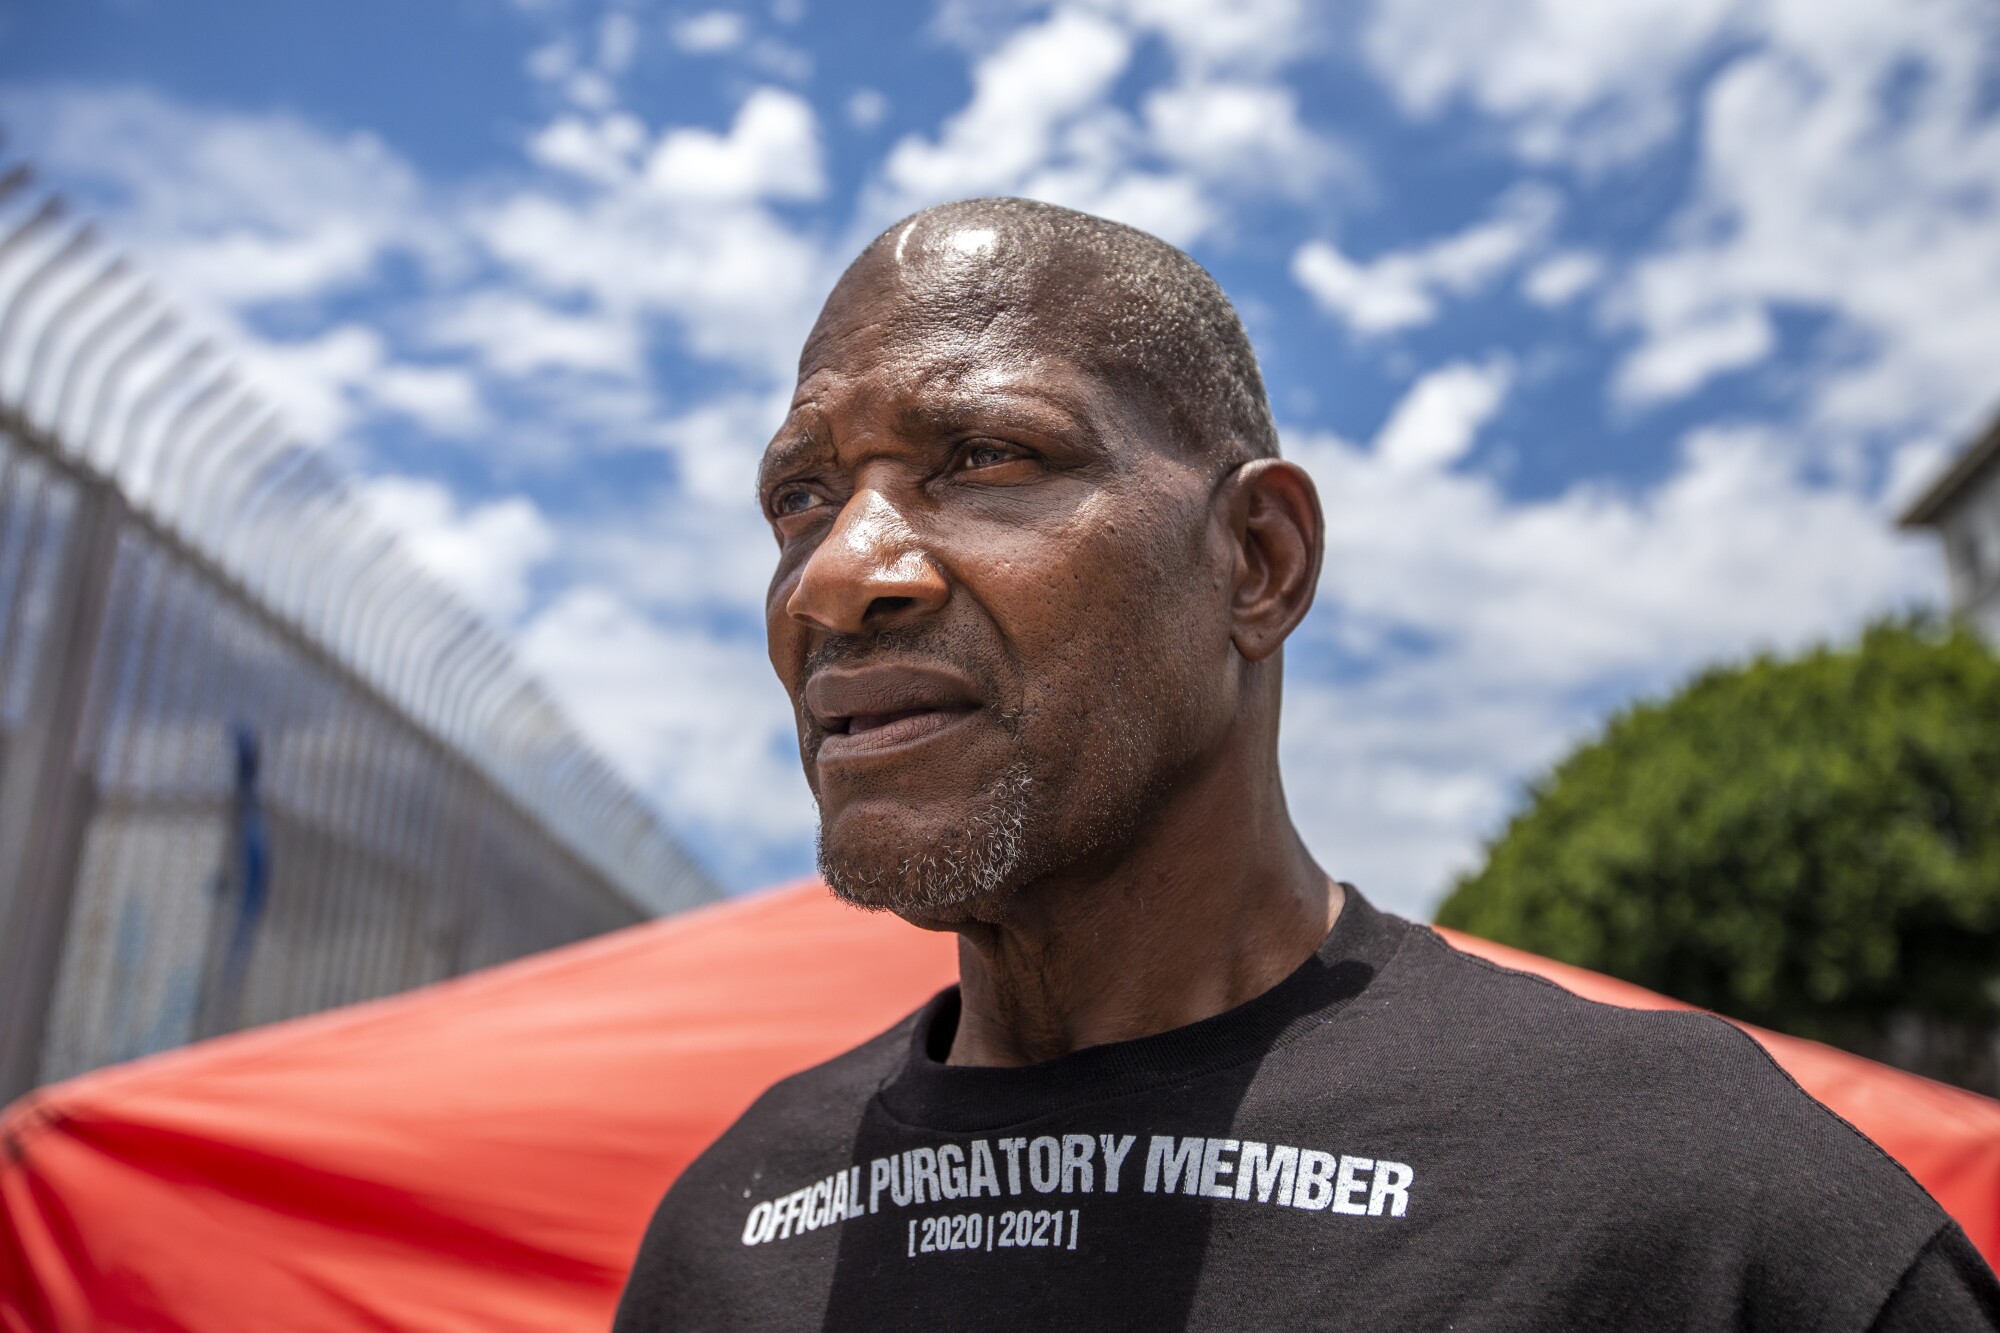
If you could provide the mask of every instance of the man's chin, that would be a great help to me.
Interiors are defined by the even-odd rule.
[[[938,932],[957,932],[977,923],[992,923],[1001,918],[1003,905],[1013,894],[1011,886],[956,901],[942,901],[935,895],[905,892],[882,892],[880,882],[865,886],[857,893],[853,884],[823,874],[830,889],[841,902],[863,911],[888,913],[919,929]]]
[[[879,846],[859,855],[843,855],[822,845],[818,867],[830,890],[842,901],[865,910],[890,912],[925,928],[948,929],[955,923],[981,919],[990,912],[990,904],[1006,896],[1013,887],[1013,866],[1008,859],[965,855],[966,849],[931,846],[905,856],[885,855]]]
[[[831,829],[824,819],[819,832],[818,857],[822,876],[838,898],[862,909],[891,912],[927,929],[949,929],[955,923],[984,919],[1017,885],[1028,856],[1029,801],[1034,785],[1023,769],[1006,775],[962,817],[931,822],[923,829],[896,820],[836,818]]]

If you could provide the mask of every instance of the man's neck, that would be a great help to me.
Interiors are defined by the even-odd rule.
[[[1087,1047],[1138,1038],[1196,1022],[1247,1002],[1285,978],[1319,946],[1341,908],[1344,894],[1313,861],[1291,824],[1274,764],[1252,782],[1226,764],[1176,794],[1134,847],[1107,873],[1044,880],[1014,896],[1001,922],[959,926],[962,1006],[949,1064],[1020,1067]]]

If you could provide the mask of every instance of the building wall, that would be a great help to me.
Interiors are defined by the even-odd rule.
[[[1954,610],[1978,626],[1994,641],[2000,644],[2000,465],[1990,466],[1955,497],[1939,523],[1944,540]]]

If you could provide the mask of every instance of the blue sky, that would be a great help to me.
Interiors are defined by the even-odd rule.
[[[221,4],[196,0],[0,4],[0,112],[13,144],[106,223],[289,411],[292,422],[366,475],[369,499],[428,565],[514,634],[583,728],[739,890],[810,867],[812,810],[761,642],[761,596],[772,550],[748,496],[754,459],[778,417],[797,343],[838,270],[867,237],[908,210],[946,197],[1021,192],[1121,217],[1189,248],[1237,300],[1258,346],[1287,447],[1321,482],[1332,530],[1321,601],[1290,652],[1284,754],[1295,815],[1324,864],[1402,910],[1425,913],[1520,799],[1521,786],[1622,701],[1669,687],[1704,662],[1846,634],[1869,615],[1942,596],[1938,553],[1892,529],[1895,509],[2000,401],[2000,13],[1983,0],[1376,0],[1324,7],[1279,0],[977,0],[837,6],[806,0],[724,7],[560,0]]]

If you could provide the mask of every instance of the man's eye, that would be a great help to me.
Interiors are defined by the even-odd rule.
[[[799,514],[817,506],[822,503],[821,498],[811,491],[803,488],[790,488],[780,491],[773,497],[772,508],[774,514],[780,516],[789,516]]]
[[[976,443],[969,446],[962,455],[964,466],[971,468],[981,468],[994,466],[1014,460],[1020,457],[1018,453],[999,445],[987,443]]]

